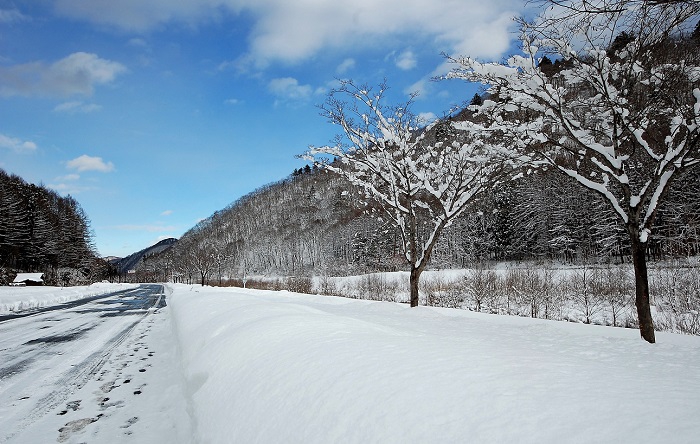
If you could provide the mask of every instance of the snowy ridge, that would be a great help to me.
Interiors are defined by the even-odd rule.
[[[410,308],[406,305],[279,292],[172,285],[169,303],[188,395],[188,408],[195,424],[193,442],[223,443],[230,442],[350,443],[361,442],[661,442],[695,442],[700,431],[695,413],[700,407],[700,338],[660,332],[655,346],[642,342],[636,330],[575,324],[426,307]]]
[[[128,289],[138,287],[134,284],[122,284],[97,283],[87,286],[65,287],[0,287],[0,314],[13,313],[40,308],[94,296],[110,292]]]

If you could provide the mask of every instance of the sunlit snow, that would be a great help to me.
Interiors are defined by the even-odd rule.
[[[173,324],[181,350],[182,366],[198,442],[295,442],[299,443],[358,442],[514,442],[550,443],[571,442],[667,442],[672,435],[674,442],[693,442],[700,434],[696,413],[700,407],[700,338],[658,332],[655,346],[644,342],[634,330],[480,314],[466,311],[422,307],[410,309],[407,305],[280,292],[176,286],[170,300]]]
[[[522,443],[657,442],[694,442],[700,434],[697,412],[700,408],[700,337],[658,332],[656,345],[643,342],[635,330],[425,307],[410,308],[405,304],[281,292],[168,284],[166,288],[168,306],[148,314],[133,335],[115,349],[115,355],[149,359],[138,379],[104,388],[105,379],[90,382],[70,399],[84,399],[83,406],[46,417],[32,427],[30,436],[63,442],[320,443],[518,442]],[[97,395],[108,398],[111,408],[88,409]],[[100,375],[122,372],[110,358]],[[50,295],[56,289],[40,288],[26,294],[39,301],[41,290]],[[19,395],[6,409],[16,409],[25,399]],[[76,429],[60,434],[58,425],[74,424]],[[100,418],[82,425],[80,418]]]

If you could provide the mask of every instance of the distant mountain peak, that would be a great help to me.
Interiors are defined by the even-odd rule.
[[[144,257],[161,252],[171,247],[179,241],[175,238],[168,238],[162,240],[151,246],[130,255],[118,260],[115,264],[120,274],[136,269]]]

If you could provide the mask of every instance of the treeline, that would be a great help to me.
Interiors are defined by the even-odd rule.
[[[476,261],[548,260],[569,263],[628,263],[630,252],[626,240],[626,233],[609,207],[598,195],[588,192],[571,179],[553,170],[539,172],[493,189],[445,232],[434,253],[433,266],[445,268],[468,265]],[[653,260],[693,256],[700,252],[700,198],[695,191],[700,184],[700,167],[685,173],[668,192],[668,197],[657,215],[657,228],[648,241],[648,257]]]
[[[106,274],[106,264],[100,263],[96,256],[88,217],[77,201],[69,196],[63,197],[46,187],[28,183],[19,177],[0,170],[0,269],[0,283],[6,284],[16,272],[44,272],[47,283],[54,284],[70,284],[97,279],[97,275]]]
[[[222,283],[227,280],[257,275],[294,276],[338,276],[380,271],[405,270],[400,234],[380,213],[361,203],[356,190],[340,176],[320,169],[304,168],[295,171],[289,178],[263,187],[247,195],[203,221],[186,233],[173,248],[145,259],[139,271],[141,279],[163,280],[172,278],[186,282]],[[626,234],[607,205],[597,195],[587,192],[570,179],[554,170],[537,172],[493,188],[474,204],[446,230],[436,246],[431,262],[431,268],[463,268],[486,262],[503,261],[552,261],[568,263],[628,263],[630,251],[625,240]],[[700,196],[696,191],[700,186],[700,167],[689,171],[674,185],[658,215],[658,228],[650,238],[648,255],[652,261],[700,254]]]

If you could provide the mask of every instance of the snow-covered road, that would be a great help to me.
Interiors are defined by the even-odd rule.
[[[167,315],[162,317],[159,309],[165,306],[165,296],[161,285],[145,285],[131,290],[119,292],[80,305],[68,304],[58,309],[0,323],[0,442],[36,443],[43,442],[121,442],[137,438],[135,442],[179,442],[178,434],[187,428],[187,414],[177,415],[180,396],[178,380]]]

